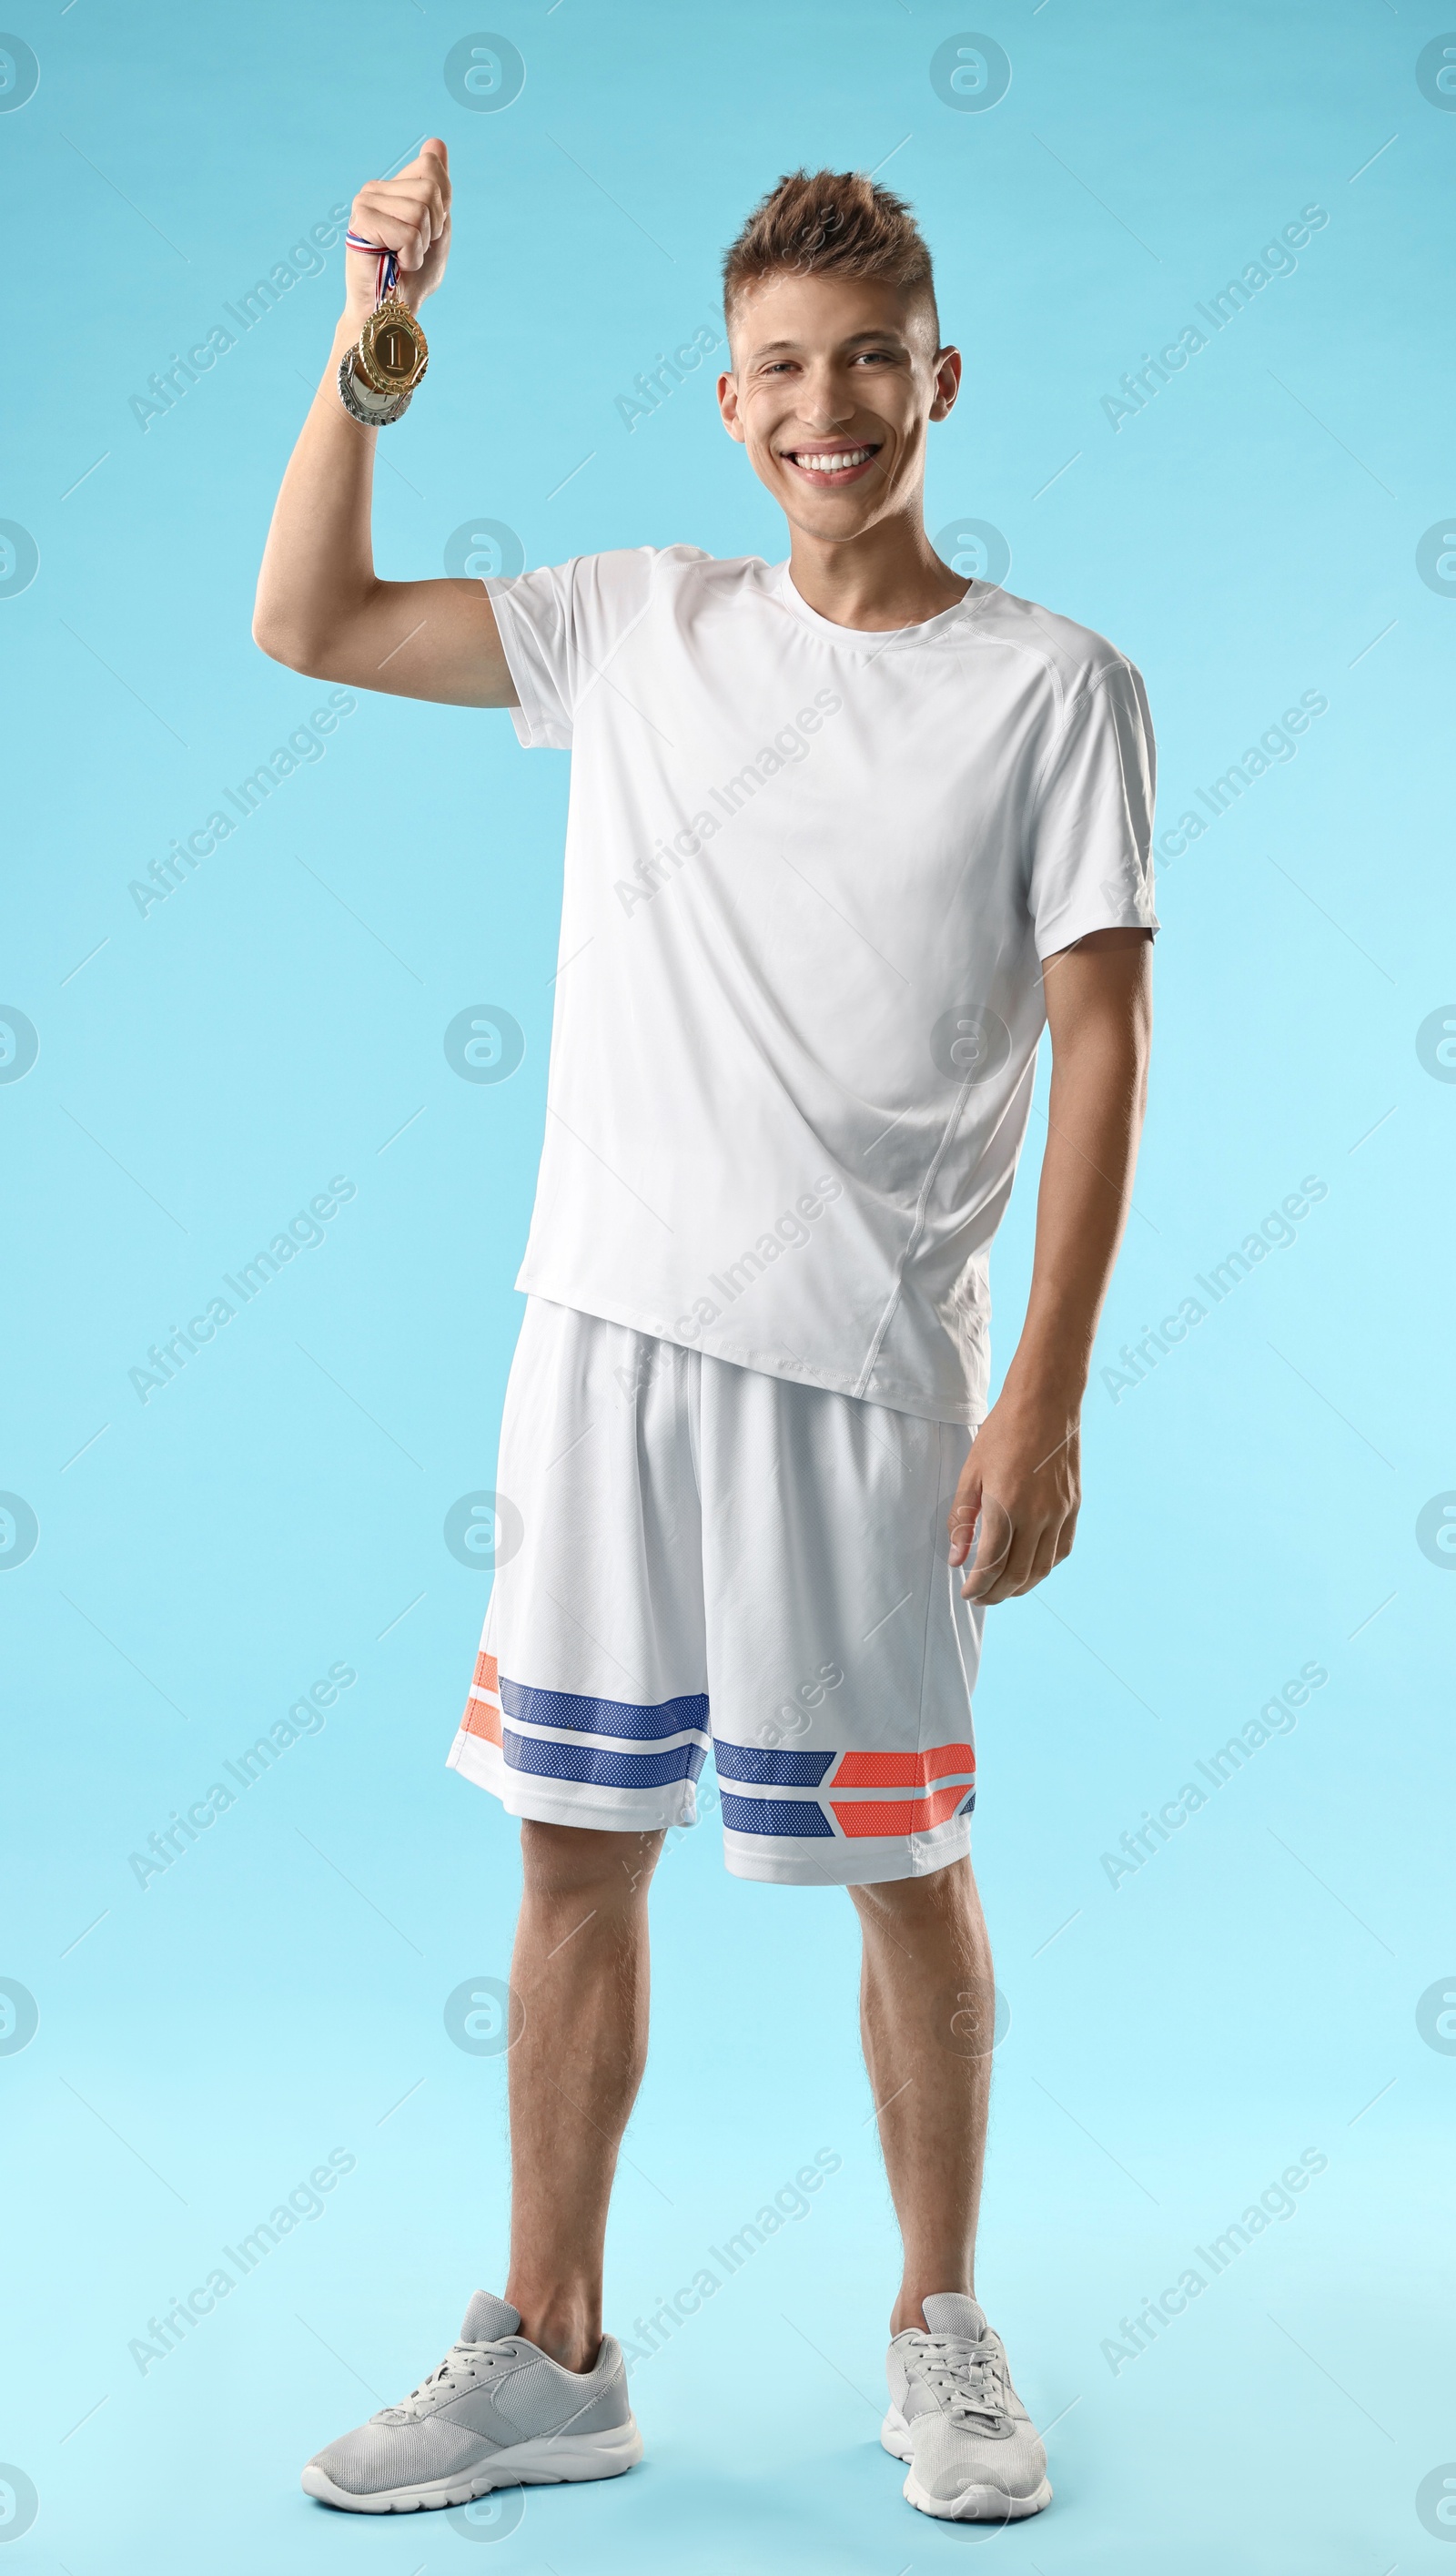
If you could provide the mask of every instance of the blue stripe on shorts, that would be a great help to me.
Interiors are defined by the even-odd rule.
[[[709,1705],[706,1694],[686,1695],[655,1705],[636,1704],[537,1688],[500,1676],[500,1696],[504,1713],[521,1721],[578,1732],[638,1740],[657,1740],[688,1729],[707,1730]]]
[[[818,1787],[836,1756],[835,1751],[775,1751],[714,1739],[715,1763],[720,1777],[752,1784],[803,1787]]]
[[[754,1835],[833,1838],[833,1829],[820,1803],[812,1800],[796,1801],[767,1798],[744,1798],[725,1791],[721,1798],[722,1819],[726,1830]]]
[[[705,1758],[702,1745],[689,1741],[655,1754],[632,1754],[607,1746],[565,1742],[520,1734],[509,1728],[503,1729],[503,1748],[506,1764],[514,1770],[537,1776],[623,1789],[648,1789],[697,1778]]]

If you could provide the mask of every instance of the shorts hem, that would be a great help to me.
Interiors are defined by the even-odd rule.
[[[607,1831],[636,1832],[664,1831],[696,1822],[696,1807],[685,1805],[679,1790],[671,1800],[639,1798],[618,1793],[596,1798],[588,1789],[549,1784],[511,1770],[498,1749],[461,1729],[452,1745],[445,1764],[496,1798],[508,1814],[518,1819]]]
[[[963,1823],[946,1836],[900,1836],[871,1839],[808,1840],[788,1849],[765,1849],[759,1837],[724,1832],[724,1861],[729,1874],[745,1880],[782,1885],[848,1887],[901,1881],[931,1875],[970,1854],[970,1832]]]

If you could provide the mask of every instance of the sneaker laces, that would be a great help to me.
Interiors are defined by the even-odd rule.
[[[384,2410],[385,2417],[392,2422],[416,2421],[429,2414],[438,2406],[477,2382],[482,2371],[493,2369],[500,2357],[495,2346],[483,2344],[456,2344],[436,2370],[396,2406]]]
[[[980,2419],[995,2429],[1007,2419],[1009,2393],[1004,2361],[998,2347],[990,2342],[916,2332],[910,2336],[910,2350],[918,2366],[916,2375],[928,2384],[954,2420]]]

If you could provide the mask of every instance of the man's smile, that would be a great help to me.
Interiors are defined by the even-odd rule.
[[[881,442],[822,439],[804,441],[778,449],[779,460],[793,469],[800,478],[821,488],[831,484],[839,486],[859,481],[872,469],[880,452]]]

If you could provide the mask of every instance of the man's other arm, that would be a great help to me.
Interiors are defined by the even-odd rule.
[[[1097,930],[1044,962],[1043,980],[1052,1058],[1047,1137],[1040,1180],[1032,1281],[1024,1326],[998,1399],[972,1445],[950,1517],[951,1565],[964,1564],[979,1520],[975,1567],[962,1587],[966,1596],[989,1605],[1030,1590],[1071,1552],[1081,1498],[1079,1423],[1096,1327],[1129,1208],[1145,1100],[1151,1019],[1151,936],[1138,928]]]
[[[323,377],[283,479],[263,557],[253,618],[253,637],[268,656],[310,676],[371,690],[462,705],[510,708],[518,703],[490,603],[480,582],[464,578],[393,582],[379,579],[374,568],[370,527],[374,450],[379,431],[356,422],[344,409],[337,387],[338,366],[374,305],[376,263],[372,256],[345,251],[347,297]],[[415,311],[442,281],[450,243],[450,188],[446,143],[434,137],[395,180],[367,184],[353,202],[351,230],[398,253],[400,297]]]

